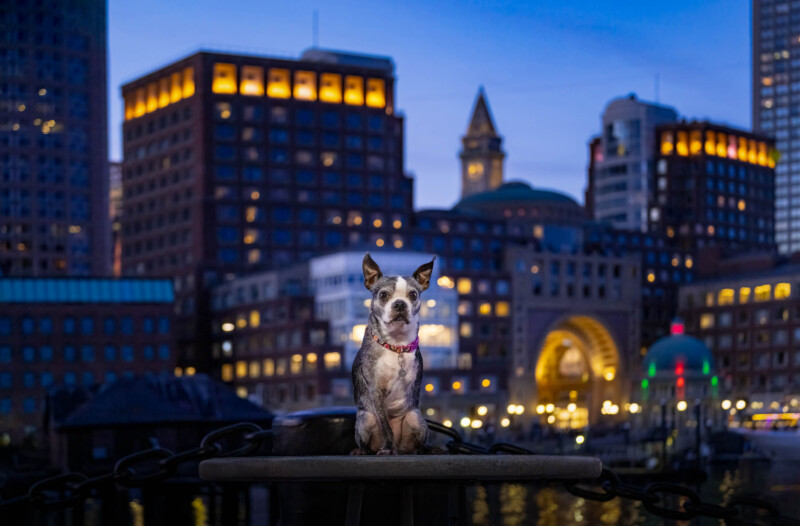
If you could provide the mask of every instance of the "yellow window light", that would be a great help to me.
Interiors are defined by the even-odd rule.
[[[689,154],[688,141],[688,133],[682,130],[677,132],[676,150],[679,156],[686,156]]]
[[[755,164],[757,163],[758,155],[758,150],[757,141],[752,139],[748,141],[748,162]]]
[[[791,295],[791,287],[790,283],[779,283],[775,285],[775,289],[774,296],[776,300],[789,298]]]
[[[314,72],[298,70],[294,74],[294,98],[298,100],[307,100],[312,101],[317,99],[316,82],[316,75]]]
[[[248,369],[248,365],[246,361],[236,361],[236,378],[243,378],[247,376]]]
[[[708,329],[713,328],[714,324],[714,313],[702,313],[700,319],[700,329]]]
[[[716,155],[723,157],[727,157],[727,135],[723,133],[717,133],[717,144]]]
[[[769,301],[771,298],[771,286],[767,284],[755,287],[754,292],[754,298],[756,302],[760,302]]]
[[[238,397],[243,398],[247,398],[248,394],[247,388],[243,386],[238,386],[236,389],[236,393]]]
[[[457,282],[457,290],[459,294],[469,294],[471,291],[471,286],[472,286],[470,278],[459,278]]]
[[[221,379],[226,382],[229,382],[233,380],[233,368],[232,364],[223,364],[221,368]]]
[[[482,387],[487,388],[491,386],[491,380],[487,378],[484,378],[481,383]]]
[[[250,326],[255,328],[260,326],[260,312],[257,310],[252,310],[249,316]]]
[[[263,372],[264,376],[270,377],[275,374],[275,364],[273,359],[268,358],[263,360]]]
[[[183,375],[183,369],[179,367],[175,367],[177,368],[174,368],[174,376],[178,377],[182,377]]]
[[[759,165],[764,166],[768,165],[767,156],[767,146],[765,142],[758,142],[758,158],[757,160]]]
[[[144,88],[138,88],[135,93],[135,109],[134,113],[135,117],[140,117],[146,113],[146,94]]]
[[[500,301],[496,303],[495,312],[497,316],[504,317],[509,316],[510,310],[509,303],[505,301]]]
[[[741,161],[747,161],[748,153],[747,143],[747,139],[743,137],[738,137],[738,159]]]
[[[738,208],[740,211],[744,211],[746,208],[746,204],[745,200],[741,199],[738,202]]]
[[[341,84],[342,82],[341,75],[330,73],[324,73],[320,75],[320,84],[319,97],[320,101],[332,103],[341,103],[342,99],[342,91]]]
[[[469,322],[462,322],[460,325],[460,329],[459,334],[460,332],[461,337],[467,338],[471,337],[473,332],[472,329],[472,324]]]
[[[280,98],[285,99],[290,97],[290,73],[288,69],[275,68],[271,68],[268,74],[267,91],[267,95],[272,98]]]
[[[727,157],[734,160],[737,158],[737,141],[736,137],[731,135],[729,138],[729,143],[728,148]]]
[[[125,97],[125,120],[129,120],[135,118],[135,95],[130,95]]]
[[[159,80],[159,88],[158,107],[161,108],[165,107],[170,104],[170,81],[169,77],[165,77]]]
[[[481,303],[479,306],[479,314],[482,315],[486,316],[491,315],[492,310],[492,306],[491,303],[485,302],[486,303]]]
[[[324,354],[323,359],[325,366],[325,368],[329,370],[334,369],[339,369],[341,366],[341,356],[339,352],[330,352]]]
[[[661,155],[669,155],[673,153],[674,149],[674,141],[672,132],[663,132],[661,136]]]
[[[732,305],[734,302],[734,290],[729,288],[719,290],[718,297],[718,302],[717,302],[719,306],[728,305]]]
[[[158,109],[158,86],[156,82],[152,82],[147,85],[147,113],[150,113]]]
[[[181,73],[177,72],[171,75],[170,80],[171,78],[170,85],[171,85],[170,92],[170,102],[173,103],[178,102],[182,97],[182,90]]]
[[[744,304],[748,302],[751,293],[751,289],[748,287],[743,287],[739,289],[739,302],[740,304]]]
[[[708,129],[705,134],[706,135],[705,148],[705,153],[708,155],[714,155],[716,151],[715,132]]]
[[[249,365],[249,377],[252,378],[257,378],[260,376],[261,370],[260,363],[257,361],[251,361]]]
[[[225,94],[234,94],[237,92],[236,77],[236,67],[234,64],[222,63],[214,63],[213,70],[212,90],[214,93]]]
[[[370,107],[382,108],[386,105],[385,96],[385,81],[382,79],[371,78],[367,80],[366,105]]]
[[[363,78],[358,76],[346,76],[345,81],[344,102],[349,105],[364,105],[364,91]]]
[[[187,376],[193,376],[196,374],[196,370],[195,367],[191,367],[191,366],[186,368],[185,372]]]
[[[183,93],[183,98],[187,98],[192,96],[195,92],[194,67],[186,67],[183,72],[183,83],[182,87]]]
[[[296,354],[291,357],[290,367],[291,373],[296,374],[300,373],[302,370],[303,358],[301,354]]]
[[[692,130],[690,133],[690,153],[693,155],[697,155],[703,150],[702,133],[700,130]]]
[[[446,276],[440,276],[442,277],[438,278],[437,283],[440,287],[444,288],[451,289],[454,287],[454,283],[452,279]]]
[[[257,96],[264,96],[264,68],[257,66],[252,66],[244,65],[241,70],[240,92],[242,95]]]

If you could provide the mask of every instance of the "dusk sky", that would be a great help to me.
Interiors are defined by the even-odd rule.
[[[405,116],[405,169],[415,177],[416,208],[449,208],[460,198],[460,167],[457,154],[479,86],[484,86],[506,154],[505,180],[525,180],[537,187],[561,190],[583,203],[589,138],[600,131],[600,114],[611,99],[634,92],[643,100],[655,101],[655,77],[659,77],[658,101],[671,106],[688,119],[705,118],[743,128],[750,128],[750,0],[678,0],[670,2],[591,0],[484,2],[447,0],[421,1],[324,2],[255,0],[217,1],[109,0],[110,154],[112,160],[121,160],[121,84],[200,49],[205,49],[295,58],[312,45],[313,11],[319,12],[319,47],[392,57],[396,67],[396,109]]]

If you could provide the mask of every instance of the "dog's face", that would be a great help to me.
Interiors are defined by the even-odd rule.
[[[390,329],[394,327],[399,328],[410,324],[416,330],[421,302],[421,293],[429,287],[433,266],[434,259],[418,268],[411,277],[394,276],[388,277],[383,275],[378,265],[372,259],[367,253],[363,261],[363,269],[366,288],[372,292],[371,311],[382,325]]]

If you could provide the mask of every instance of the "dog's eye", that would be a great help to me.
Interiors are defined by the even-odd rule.
[[[381,301],[385,301],[387,299],[388,295],[389,294],[385,291],[381,291],[379,294],[379,298]]]
[[[409,294],[409,299],[412,301],[416,301],[417,297],[417,293],[415,291],[411,291]]]

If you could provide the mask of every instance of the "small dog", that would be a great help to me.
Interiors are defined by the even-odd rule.
[[[424,450],[428,432],[427,425],[419,410],[419,400],[423,369],[422,357],[418,346],[419,316],[421,293],[429,287],[435,258],[417,269],[411,277],[384,277],[379,267],[367,252],[362,263],[365,287],[372,292],[371,310],[361,347],[354,360],[352,374],[357,414],[355,428],[356,449],[353,454],[370,454],[387,455],[419,453]]]

